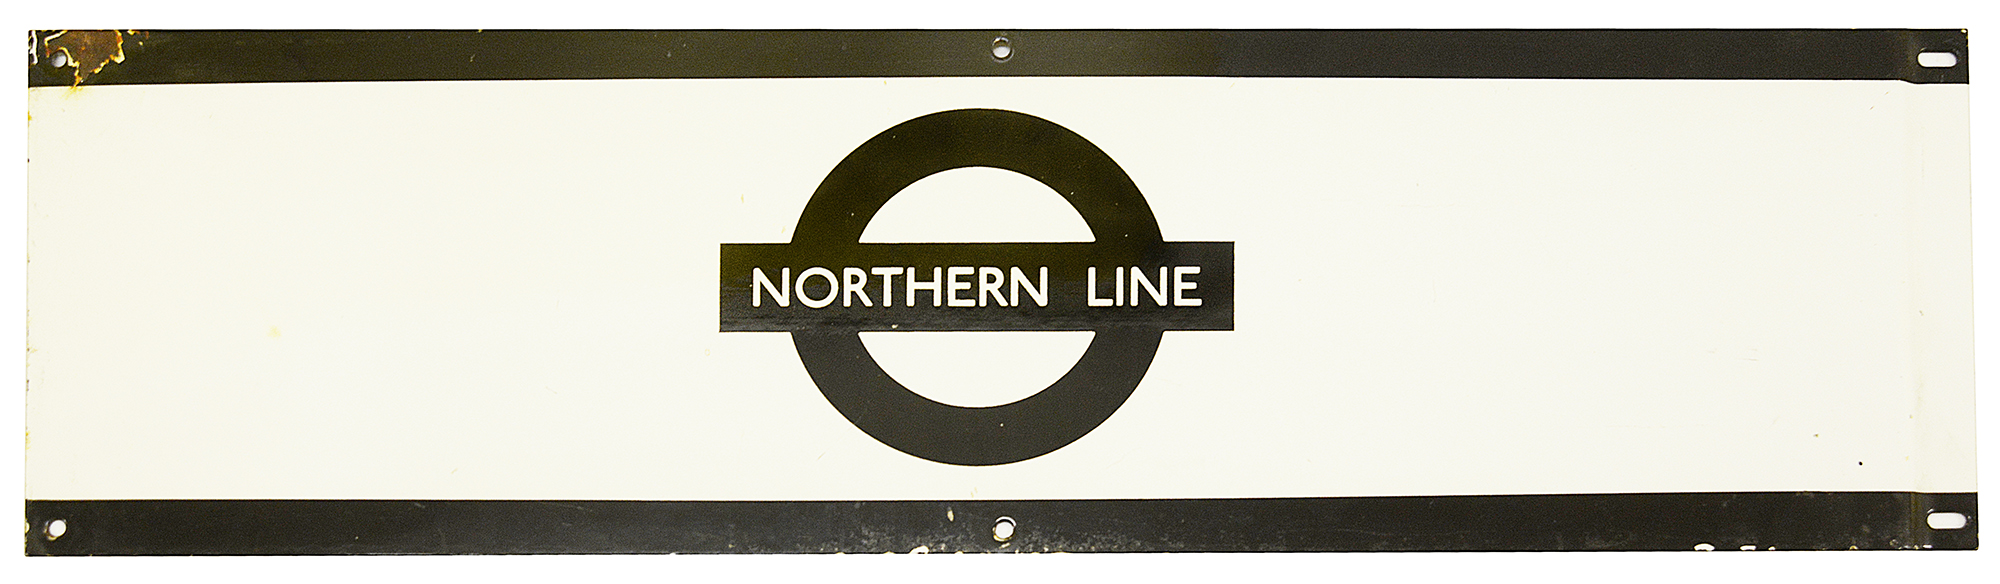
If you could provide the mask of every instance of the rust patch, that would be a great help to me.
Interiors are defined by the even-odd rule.
[[[73,68],[74,85],[79,85],[91,76],[100,72],[111,63],[122,63],[125,59],[125,42],[129,38],[139,45],[147,35],[143,31],[129,30],[65,30],[50,32],[41,38],[40,56],[44,62],[58,69],[68,67]]]

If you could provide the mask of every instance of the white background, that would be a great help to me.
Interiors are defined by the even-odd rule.
[[[163,574],[170,578],[246,578],[275,571],[302,572],[317,578],[434,577],[468,571],[490,577],[547,578],[608,571],[635,578],[666,578],[692,570],[714,576],[752,571],[796,576],[808,571],[855,569],[849,576],[880,570],[910,578],[945,570],[954,575],[969,572],[997,579],[1074,575],[1109,578],[1131,568],[1158,576],[1202,577],[1226,572],[1299,570],[1297,576],[1485,578],[1493,574],[1518,574],[1538,580],[1600,580],[1608,575],[1642,581],[1824,579],[1842,581],[1964,576],[1991,551],[1977,554],[1619,554],[1419,554],[1392,556],[1320,555],[1047,558],[1031,562],[999,558],[932,558],[914,561],[869,560],[867,567],[825,558],[507,558],[326,559],[29,561],[24,573],[36,581]],[[192,19],[183,10],[137,5],[90,18],[44,16],[15,28],[108,27],[139,20],[162,28],[232,26],[307,27],[570,27],[698,28],[707,27],[988,27],[995,25],[1054,28],[1109,27],[1686,27],[1690,26],[1775,27],[1972,27],[1990,24],[1967,3],[1940,2],[1899,9],[1745,5],[1741,2],[1691,3],[1601,11],[1586,4],[1544,6],[1541,10],[1445,3],[1416,6],[1399,10],[1328,8],[1305,12],[1237,2],[1206,8],[1168,7],[1073,9],[1073,3],[986,5],[952,11],[929,5],[867,9],[791,7],[785,10],[747,8],[738,14],[692,13],[671,6],[640,17],[607,17],[576,2],[528,9],[497,22],[470,21],[444,8],[418,9],[383,3],[386,20],[367,20],[354,10],[306,10],[250,21],[239,15]],[[1975,98],[1974,160],[1990,160],[1986,132],[1985,100]],[[1975,163],[1975,214],[1990,216],[1981,164]],[[1997,251],[1982,238],[1976,262],[1987,267]]]
[[[30,498],[38,499],[271,498],[725,500],[1196,498],[1722,491],[1972,491],[1970,448],[1921,436],[1968,436],[1964,86],[1877,81],[1005,78],[200,84],[36,89],[31,102]],[[718,244],[783,242],[826,170],[866,138],[917,115],[961,107],[999,107],[1054,119],[1100,146],[1137,182],[1168,240],[1234,242],[1236,254],[1234,331],[1167,333],[1145,380],[1112,418],[1070,446],[1024,462],[988,467],[943,466],[883,447],[838,416],[812,385],[784,333],[717,333],[712,283]],[[967,223],[1005,241],[1049,215],[1078,222],[1045,185],[966,170],[925,180],[892,198],[867,233],[889,241],[968,241]],[[925,393],[992,370],[1050,366],[1044,387],[1079,354],[1030,356],[982,340],[1048,346],[1031,333],[961,333],[967,353],[899,351],[888,343],[947,345],[879,333],[891,375]],[[101,136],[171,136],[177,147],[104,165]],[[902,210],[941,197],[987,201],[913,217]],[[1034,196],[1051,204],[1027,214],[1009,203]]]

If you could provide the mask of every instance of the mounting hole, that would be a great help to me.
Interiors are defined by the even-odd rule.
[[[1700,543],[1694,546],[1694,550],[1699,551],[1713,551],[1717,548],[1713,544],[1707,543]]]
[[[1927,515],[1927,523],[1930,528],[1937,530],[1954,530],[1964,528],[1968,522],[1967,516],[1961,513],[1953,512],[1934,512]]]
[[[66,52],[58,51],[53,55],[51,57],[50,62],[53,67],[60,68],[65,67],[68,63],[68,56]]]
[[[991,46],[991,54],[996,61],[1004,62],[1011,58],[1013,52],[1010,41],[1007,37],[1002,36],[994,39]]]
[[[1002,516],[996,520],[992,530],[994,539],[999,542],[1006,542],[1010,540],[1014,537],[1016,530],[1016,522],[1010,517]]]
[[[1918,64],[1923,67],[1930,68],[1950,68],[1956,66],[1958,62],[1956,55],[1950,52],[1921,52],[1917,57]]]
[[[63,536],[67,530],[67,525],[65,520],[61,519],[55,519],[48,522],[45,526],[45,534],[46,538],[53,541]]]

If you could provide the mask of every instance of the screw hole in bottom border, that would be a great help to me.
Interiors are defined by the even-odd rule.
[[[1968,517],[1962,513],[1952,512],[1933,512],[1927,515],[1927,523],[1930,528],[1936,530],[1953,530],[1965,528],[1968,522]]]
[[[1012,539],[1016,532],[1016,522],[1010,517],[1003,516],[997,519],[992,529],[994,540],[1000,542],[1006,542]]]

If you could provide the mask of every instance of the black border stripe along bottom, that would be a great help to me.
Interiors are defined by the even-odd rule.
[[[260,500],[28,500],[28,555],[294,555],[417,554],[1034,552],[1308,551],[1976,549],[1976,494],[1888,492],[1726,492],[1684,493],[1238,499],[951,501],[766,501]],[[1960,529],[1932,529],[1926,519],[1933,512],[1957,512],[1969,519]],[[1012,529],[995,530],[1004,517]],[[59,520],[60,536],[48,537]]]

